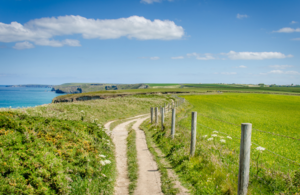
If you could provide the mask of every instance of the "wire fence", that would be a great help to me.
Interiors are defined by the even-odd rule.
[[[262,151],[259,150],[262,146],[252,141],[250,142],[258,148],[253,148],[253,150],[258,150],[257,156],[257,158],[250,159],[250,163],[253,167],[257,169],[256,174],[252,173],[251,177],[267,185],[271,183],[276,183],[276,181],[268,178],[268,180],[264,179],[264,174],[268,174],[274,171],[274,163],[280,168],[285,169],[291,165],[286,163],[287,166],[282,166],[283,161],[277,160],[274,159],[281,159],[296,166],[299,170],[300,163],[295,161],[272,150],[264,147],[262,150],[267,152],[270,155],[274,157],[272,162],[269,164],[267,164],[271,162],[261,162],[263,159],[259,159],[260,155]],[[221,131],[218,129],[210,127],[200,123],[197,124],[201,126],[212,131],[212,133],[218,133],[226,136],[231,139],[234,138],[237,142],[242,138],[233,134]],[[252,130],[263,133],[268,134],[286,139],[289,139],[298,142],[300,139],[294,137],[283,135],[254,128]],[[236,124],[226,121],[219,119],[200,113],[198,115],[218,121],[222,123],[232,125],[236,127],[240,127],[241,125]],[[181,121],[189,117],[187,114],[185,114],[178,117],[176,115],[176,121]],[[177,98],[179,104],[175,103],[173,107],[178,107],[184,102],[184,98]],[[176,123],[179,128],[185,129],[189,128],[185,125],[182,125],[178,122]],[[227,163],[222,164],[229,170],[231,169],[229,164]],[[236,155],[234,159],[239,159]],[[204,138],[207,136],[200,135]],[[238,145],[230,145],[235,147]],[[219,135],[220,139],[224,136],[220,136]],[[233,132],[238,132],[237,130]],[[260,162],[259,164],[258,159]]]

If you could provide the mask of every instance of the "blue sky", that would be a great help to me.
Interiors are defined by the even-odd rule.
[[[125,1],[109,0],[84,0],[0,0],[0,84],[59,84],[69,82],[132,83],[235,83],[300,84],[300,0],[280,1],[276,0],[264,1],[253,0],[249,1],[177,0],[129,0]]]

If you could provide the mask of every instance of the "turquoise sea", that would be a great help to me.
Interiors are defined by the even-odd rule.
[[[0,85],[0,108],[6,107],[4,108],[12,107],[10,108],[25,107],[31,107],[39,105],[51,103],[53,98],[57,96],[62,95],[54,92],[51,92],[51,88],[38,88],[16,87],[6,87],[2,85]]]

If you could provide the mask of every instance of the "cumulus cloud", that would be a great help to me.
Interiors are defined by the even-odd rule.
[[[292,55],[286,55],[279,52],[239,52],[231,51],[228,53],[222,53],[220,54],[228,56],[229,59],[234,60],[256,60],[273,59],[278,59],[282,58],[293,57]]]
[[[248,15],[244,14],[245,15],[239,14],[237,14],[236,18],[241,19],[250,17]]]
[[[15,49],[16,49],[20,50],[34,48],[35,46],[29,42],[27,41],[23,42],[19,42],[15,44],[16,45],[12,47]]]
[[[294,67],[291,65],[269,65],[270,68],[280,69],[284,69]]]
[[[292,21],[291,24],[295,24],[299,22],[296,21]]]
[[[102,20],[98,19],[90,19],[80,16],[68,15],[70,16],[63,16],[48,18],[35,19],[28,22],[23,25],[17,22],[11,22],[10,24],[0,23],[0,42],[8,42],[29,41],[39,45],[46,45],[56,47],[60,47],[64,45],[75,46],[81,46],[78,40],[67,39],[63,41],[53,40],[54,37],[59,36],[63,36],[77,34],[81,34],[84,39],[116,39],[122,37],[126,37],[130,39],[147,40],[155,39],[160,40],[167,40],[180,39],[184,34],[184,30],[181,26],[177,26],[173,21],[166,20],[162,21],[157,19],[152,21],[140,16],[132,16],[127,18],[111,19]]]
[[[288,27],[283,27],[285,28],[282,28],[276,31],[272,31],[274,32],[283,33],[287,33],[300,32],[300,28],[294,28],[296,29]]]
[[[208,53],[206,53],[202,55],[203,54],[197,53],[193,52],[195,53],[188,53],[187,55],[188,57],[192,57],[193,56],[197,58],[195,59],[202,60],[210,60],[217,59],[212,55],[214,54]]]
[[[184,59],[184,56],[177,56],[175,57],[171,57],[171,59]]]

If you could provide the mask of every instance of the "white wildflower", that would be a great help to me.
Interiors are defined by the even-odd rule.
[[[82,110],[79,112],[84,113],[84,111]]]
[[[205,138],[208,136],[206,135],[202,136]]]
[[[100,154],[99,155],[100,157],[105,158],[107,156]]]
[[[100,164],[104,166],[105,165],[107,164],[105,162],[101,160],[100,163]]]
[[[210,136],[214,137],[217,137],[217,134],[213,134]]]
[[[226,140],[222,139],[221,138],[220,142],[225,143],[226,143]]]
[[[110,164],[112,162],[109,160],[105,160],[103,161],[107,164]]]
[[[206,140],[210,141],[214,139],[213,138],[209,138]]]
[[[232,137],[228,136],[227,137],[228,139],[232,139]]]
[[[213,131],[213,133],[218,133],[218,131]]]
[[[260,146],[255,149],[259,151],[264,151],[266,149]]]

